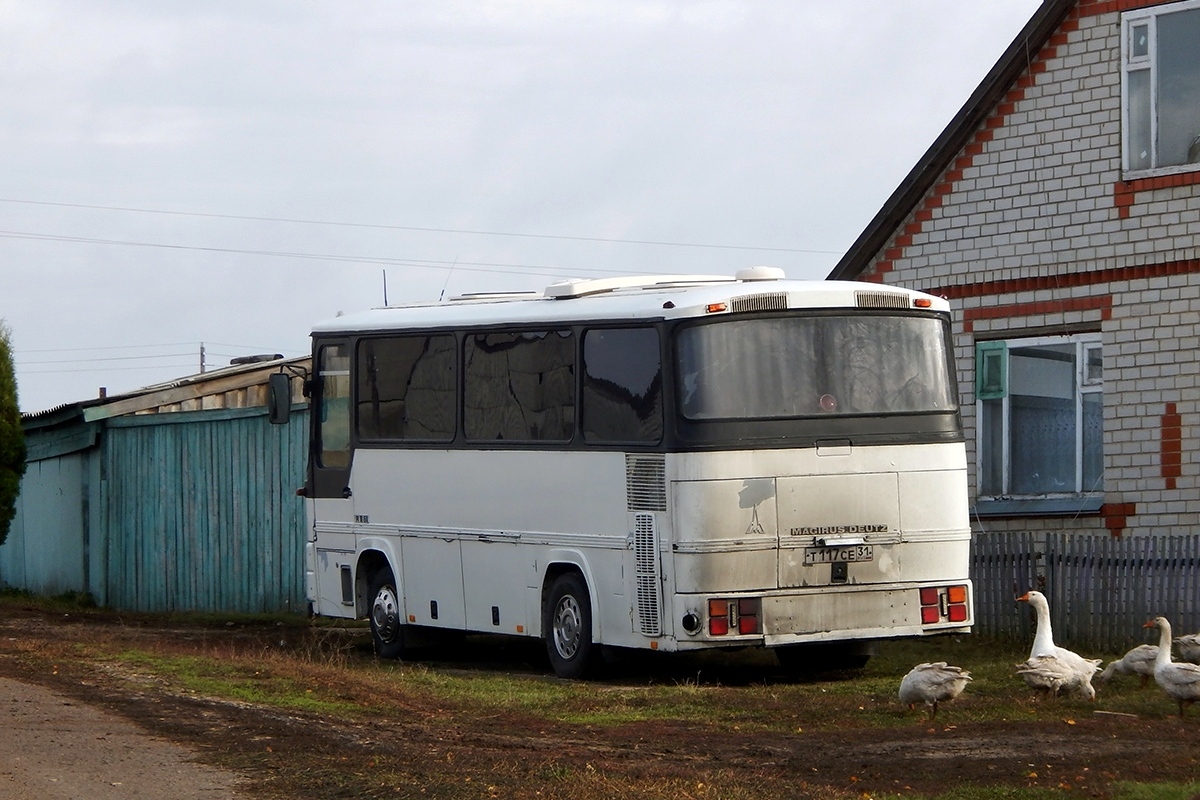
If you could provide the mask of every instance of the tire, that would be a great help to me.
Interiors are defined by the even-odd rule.
[[[578,573],[571,572],[560,575],[553,582],[547,595],[543,613],[543,629],[547,653],[553,670],[558,677],[572,679],[582,678],[593,669],[599,650],[592,640],[592,617],[589,595],[586,583]]]
[[[375,654],[382,658],[399,659],[405,652],[405,626],[402,620],[402,610],[395,580],[390,568],[385,567],[373,576],[369,588],[371,604],[368,612]]]

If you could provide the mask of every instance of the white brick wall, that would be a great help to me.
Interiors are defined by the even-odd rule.
[[[957,313],[955,345],[968,438],[968,458],[975,464],[974,347],[975,339],[1041,333],[1060,327],[1101,331],[1104,350],[1105,502],[1135,504],[1123,533],[1200,533],[1200,471],[1195,454],[1200,421],[1200,272],[1153,275],[1155,267],[1196,260],[1200,237],[1200,185],[1138,190],[1127,218],[1120,218],[1114,197],[1121,177],[1120,14],[1087,12],[1070,18],[1077,23],[1064,44],[1039,53],[1032,62],[1046,65],[1003,121],[938,205],[881,277],[883,281],[934,291],[993,281],[1015,282],[1006,294],[983,296],[950,293]],[[991,530],[1062,530],[1108,535],[1104,517],[1094,516],[984,519],[976,524]],[[1172,489],[1163,474],[1161,427],[1169,403],[1182,418],[1182,473]],[[1126,278],[1067,287],[1020,285],[1021,280],[1126,269],[1147,266],[1149,277]],[[971,310],[1040,302],[1047,306],[1025,316],[966,321]],[[1054,312],[1055,301],[1111,295],[1111,318],[1100,309]],[[920,203],[906,222],[916,223]]]

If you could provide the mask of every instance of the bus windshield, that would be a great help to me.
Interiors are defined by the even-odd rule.
[[[677,394],[681,415],[692,420],[799,418],[948,412],[957,409],[943,320],[935,317],[868,314],[842,314],[723,320],[682,328],[677,336]]]

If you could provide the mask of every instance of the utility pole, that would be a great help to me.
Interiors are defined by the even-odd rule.
[[[203,342],[200,343],[199,358],[199,370],[200,374],[205,374],[205,347]]]

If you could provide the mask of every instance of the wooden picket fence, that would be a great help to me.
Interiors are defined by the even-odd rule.
[[[1033,616],[1027,605],[1014,600],[1027,589],[1037,589],[1048,597],[1056,642],[1097,652],[1120,653],[1137,643],[1157,642],[1156,633],[1143,629],[1145,621],[1159,615],[1167,617],[1176,634],[1200,632],[1200,536],[1155,536],[1118,538],[1075,534],[1037,534],[1026,532],[977,533],[972,546],[971,575],[975,589],[976,634],[1029,641],[1033,634]]]

